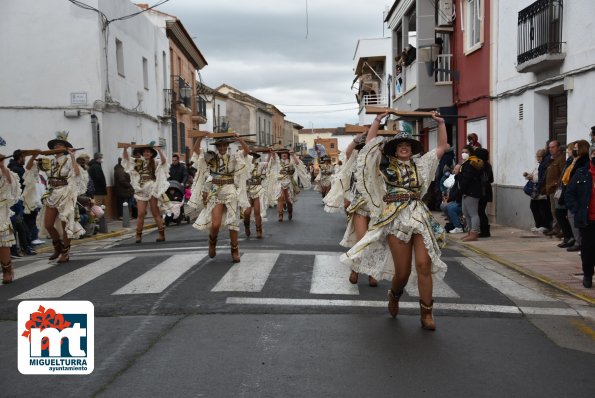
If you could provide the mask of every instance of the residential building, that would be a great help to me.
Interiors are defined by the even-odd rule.
[[[358,40],[353,58],[354,64],[355,79],[353,84],[358,84],[358,92],[356,95],[359,106],[359,123],[362,125],[371,124],[375,115],[367,115],[365,111],[365,105],[384,106],[390,106],[390,89],[392,76],[390,72],[392,67],[392,39],[389,37],[386,38],[368,39],[362,39]]]
[[[330,156],[333,163],[336,163],[339,159],[339,149],[337,137],[333,136],[336,132],[337,128],[315,128],[311,129],[302,129],[299,133],[299,142],[306,146],[308,150],[314,147],[315,144],[320,144],[324,146],[326,153]]]
[[[266,103],[226,84],[224,84],[215,89],[219,93],[227,95],[227,115],[229,128],[236,132],[243,134],[255,134],[256,140],[256,144],[260,146],[269,146],[273,144],[273,136],[272,129],[274,112],[271,110],[272,105]]]
[[[169,44],[166,35],[148,19],[146,13],[110,23],[108,32],[97,11],[81,8],[70,2],[58,0],[40,2],[32,0],[7,0],[0,3],[0,14],[9,15],[0,26],[0,53],[11,55],[3,58],[0,79],[0,120],[2,135],[9,145],[2,150],[10,153],[16,149],[44,149],[45,143],[55,137],[55,131],[66,130],[73,145],[91,156],[96,152],[104,153],[103,169],[108,187],[106,203],[108,217],[112,214],[113,169],[122,151],[117,149],[117,142],[155,142],[161,144],[169,154],[170,125],[163,122],[165,97],[164,90],[169,87]],[[139,9],[128,0],[86,0],[86,4],[98,10],[111,20],[138,13]]]
[[[150,8],[147,14],[155,24],[164,30],[169,40],[169,49],[168,53],[170,66],[169,87],[165,91],[170,103],[164,105],[170,109],[167,120],[171,122],[171,147],[172,153],[178,153],[183,160],[189,160],[191,156],[189,140],[186,130],[199,130],[201,124],[207,124],[206,101],[202,96],[198,96],[196,90],[196,80],[197,72],[206,66],[207,62],[190,35],[186,30],[179,18]],[[138,4],[139,9],[148,9],[148,4]]]
[[[273,105],[268,105],[267,109],[272,115],[272,132],[271,130],[272,138],[272,143],[281,144],[285,146],[289,143],[283,142],[284,130],[284,122],[285,114],[283,113],[277,108]]]
[[[307,149],[306,145],[301,143],[299,137],[300,130],[304,127],[296,123],[285,120],[284,125],[282,143],[283,147],[292,148],[297,154],[304,154]]]
[[[547,139],[557,139],[562,145],[581,139],[588,140],[590,128],[595,122],[589,115],[589,104],[593,103],[595,82],[595,38],[590,28],[595,10],[595,2],[588,1],[536,0],[503,1],[492,0],[491,16],[492,22],[492,114],[490,130],[492,134],[492,155],[495,172],[496,219],[498,223],[527,228],[533,225],[528,198],[522,191],[525,181],[522,174],[535,168],[535,151],[540,148],[545,148]]]

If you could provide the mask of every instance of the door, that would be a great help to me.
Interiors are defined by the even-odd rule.
[[[550,108],[550,124],[549,128],[550,134],[549,138],[557,140],[561,145],[565,146],[567,142],[567,94],[565,93],[561,95],[553,96],[549,96]]]

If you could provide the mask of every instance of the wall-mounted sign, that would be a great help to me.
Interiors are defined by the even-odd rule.
[[[87,92],[72,92],[74,93],[70,93],[70,99],[71,105],[87,105]]]

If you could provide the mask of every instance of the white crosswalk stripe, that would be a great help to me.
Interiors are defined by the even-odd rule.
[[[348,279],[351,270],[349,266],[341,263],[338,255],[316,255],[315,258],[310,291],[311,294],[334,294],[357,295],[359,294],[358,286],[350,283]]]
[[[205,259],[206,255],[204,251],[193,251],[182,254],[172,255],[150,269],[145,270],[125,285],[112,287],[110,291],[100,293],[117,296],[124,295],[158,294],[162,292]],[[296,257],[305,264],[313,264],[309,290],[305,290],[304,294],[358,296],[362,294],[358,285],[351,284],[348,279],[350,268],[339,261],[340,253],[323,252],[319,253],[292,253],[283,255]],[[230,267],[221,279],[215,282],[211,292],[261,292],[278,263],[280,252],[247,252],[242,255],[241,262]],[[11,300],[54,298],[61,297],[130,261],[142,262],[144,257],[114,255],[105,257],[69,273],[51,280],[11,298]],[[15,273],[19,279],[56,266],[46,260],[41,260],[17,268]],[[434,279],[434,298],[457,298],[461,297],[443,280]],[[409,296],[418,297],[417,279],[414,271],[405,290]],[[278,275],[283,282],[285,275]]]
[[[114,257],[116,256],[101,259],[55,279],[23,293],[10,299],[12,300],[19,300],[49,298],[58,298],[68,293],[102,275],[135,258],[131,256]]]
[[[270,273],[279,257],[279,253],[245,253],[241,258],[241,262],[233,265],[230,269],[211,291],[216,292],[227,291],[260,292],[263,288]]]
[[[193,254],[174,255],[121,288],[112,294],[114,295],[159,293],[163,291],[183,274],[201,261],[206,256],[206,252]]]
[[[31,263],[25,265],[20,267],[15,267],[15,274],[14,281],[36,273],[47,269],[55,266],[55,264],[50,262],[49,260],[45,259],[46,260],[41,260]],[[0,284],[0,286],[8,286],[6,285]]]

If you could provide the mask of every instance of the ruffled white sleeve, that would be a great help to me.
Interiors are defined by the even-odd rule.
[[[19,200],[21,195],[20,182],[19,176],[15,173],[11,171],[8,172],[11,176],[11,180],[10,184],[3,174],[0,178],[0,202],[3,207],[5,206],[9,208],[15,204]]]
[[[131,180],[131,185],[136,193],[142,189],[140,185],[140,174],[135,170],[134,163],[134,159],[127,158],[122,158],[121,164],[126,172],[130,176]]]
[[[425,195],[429,187],[430,183],[434,180],[439,162],[439,157],[438,159],[435,148],[421,157],[414,160],[417,167],[418,177],[422,183],[421,191],[420,194],[422,198]]]
[[[277,154],[272,154],[273,158],[270,163],[268,177],[269,182],[267,191],[269,203],[275,203],[280,195],[281,188],[281,184],[278,178],[280,176],[280,172],[281,168],[279,159],[277,158]]]
[[[252,161],[252,155],[244,156],[244,152],[240,150],[233,155],[235,163],[234,172],[234,184],[236,188],[236,194],[237,192],[239,206],[242,208],[250,207],[250,203],[248,199],[246,184],[248,178],[250,177],[253,166]]]
[[[67,177],[69,194],[75,199],[79,195],[85,194],[87,190],[89,179],[88,172],[81,167],[79,167],[79,176],[76,175],[71,163],[70,165],[70,170]],[[72,163],[72,159],[69,159],[68,162]]]
[[[331,213],[342,212],[344,208],[344,200],[348,198],[352,173],[355,169],[357,156],[357,151],[353,151],[353,153],[344,165],[340,168],[339,172],[332,176],[331,188],[330,190],[323,200],[325,204],[324,211]]]
[[[198,156],[195,152],[190,160],[197,169],[191,188],[191,196],[188,202],[188,205],[196,209],[203,207],[202,200],[202,195],[203,189],[207,175],[207,171],[208,167],[204,157],[204,153],[202,150]]]
[[[156,162],[155,176],[156,180],[153,189],[152,196],[158,198],[162,196],[162,195],[166,193],[169,187],[169,162],[154,161]]]
[[[37,166],[37,162],[33,162],[31,169],[25,171],[23,178],[24,180],[24,187],[22,195],[23,199],[24,209],[25,214],[30,214],[36,210],[40,205],[40,197],[38,193],[37,184],[39,177],[39,170]]]
[[[386,193],[386,187],[379,169],[381,157],[381,151],[385,137],[377,137],[367,143],[357,156],[356,185],[357,190],[363,195],[370,209],[372,216],[380,216],[385,205],[383,198]]]
[[[300,180],[302,184],[303,189],[307,190],[311,188],[311,180],[306,167],[302,161],[298,159],[297,163],[293,163],[296,170],[295,173]]]

